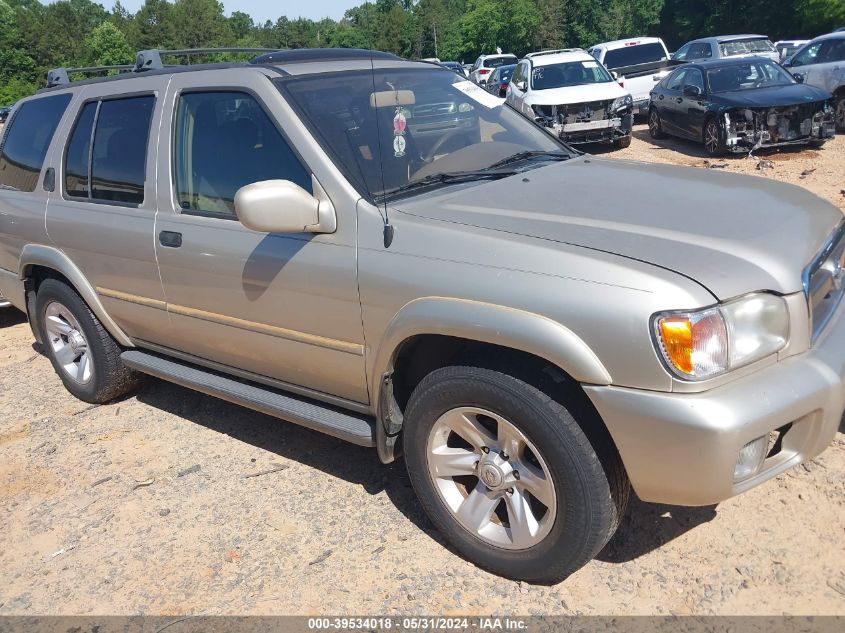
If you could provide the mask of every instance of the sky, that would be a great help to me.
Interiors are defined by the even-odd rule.
[[[219,0],[223,2],[225,15],[230,15],[235,11],[242,11],[252,16],[255,21],[262,23],[267,20],[275,21],[280,15],[285,15],[290,18],[303,17],[317,20],[327,17],[337,20],[341,18],[347,9],[362,4],[365,0],[308,0],[296,2],[289,0],[278,1],[270,0]],[[124,7],[133,14],[143,5],[143,0],[121,0]],[[114,4],[114,0],[93,0],[103,5],[106,9],[111,10]],[[40,0],[46,4],[48,0]]]

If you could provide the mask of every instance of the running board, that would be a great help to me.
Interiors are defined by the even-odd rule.
[[[375,447],[375,420],[355,413],[345,412],[331,406],[264,386],[239,380],[186,363],[139,350],[129,350],[121,353],[121,359],[127,367],[236,404],[252,409],[361,446]]]

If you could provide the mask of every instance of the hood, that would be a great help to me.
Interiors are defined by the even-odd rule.
[[[799,187],[761,178],[702,169],[582,157],[504,178],[396,202],[398,211],[434,219],[528,236],[604,251],[663,267],[696,280],[720,300],[760,289],[788,293],[802,290],[802,272],[843,217],[835,206]]]
[[[831,98],[831,94],[814,86],[796,83],[791,85],[718,93],[713,93],[709,99],[712,103],[728,107],[745,107],[750,108],[773,107],[783,107],[819,101],[824,101]]]
[[[573,104],[615,99],[624,95],[628,92],[614,81],[533,91],[526,99],[526,103],[532,105],[550,105]]]

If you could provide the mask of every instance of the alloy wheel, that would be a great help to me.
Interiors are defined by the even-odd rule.
[[[48,343],[57,362],[68,377],[79,384],[86,384],[91,380],[93,368],[93,361],[87,340],[77,320],[67,307],[56,301],[48,303],[45,309],[45,328],[48,339]]]
[[[709,154],[715,154],[718,150],[720,142],[718,126],[712,121],[707,124],[705,131],[705,147]]]
[[[557,508],[557,499],[549,468],[539,451],[516,426],[494,412],[472,407],[461,407],[447,411],[435,422],[429,435],[426,457],[430,476],[442,500],[459,523],[473,535],[490,544],[505,549],[522,550],[536,545],[546,537],[554,524]]]
[[[659,115],[656,110],[652,110],[649,117],[649,125],[650,131],[652,136],[655,137],[659,135],[661,130],[660,124]]]

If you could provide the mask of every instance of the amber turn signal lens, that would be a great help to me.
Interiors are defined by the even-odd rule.
[[[660,320],[659,325],[664,352],[670,362],[680,371],[686,374],[693,374],[692,356],[693,348],[693,327],[689,317],[666,317]]]

